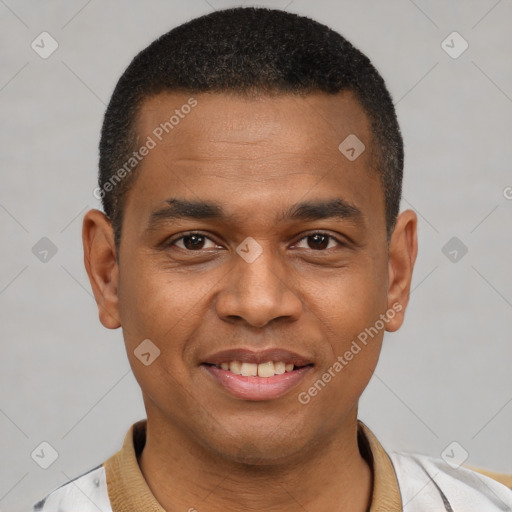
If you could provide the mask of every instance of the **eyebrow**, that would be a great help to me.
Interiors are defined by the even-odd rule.
[[[153,212],[149,217],[148,229],[154,229],[164,222],[175,221],[187,219],[201,220],[210,219],[236,223],[237,217],[226,213],[220,204],[208,201],[201,201],[173,198],[165,200],[166,206]],[[307,221],[321,220],[330,218],[360,222],[363,217],[362,211],[354,205],[340,198],[325,200],[305,201],[293,205],[277,217],[278,222],[298,220]]]

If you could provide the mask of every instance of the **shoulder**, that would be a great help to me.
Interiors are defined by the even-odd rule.
[[[403,512],[426,512],[443,510],[448,512],[462,510],[466,512],[480,512],[484,510],[488,512],[508,510],[512,509],[512,490],[490,478],[474,471],[461,467],[453,467],[443,460],[422,455],[390,452],[389,455],[396,473],[402,499]]]
[[[105,469],[102,464],[84,473],[55,489],[44,498],[33,506],[33,512],[74,512],[78,510],[81,512],[98,512],[99,509],[103,512],[112,512],[108,495]]]

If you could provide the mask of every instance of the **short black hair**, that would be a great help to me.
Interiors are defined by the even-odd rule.
[[[343,91],[353,91],[369,120],[372,133],[372,165],[379,172],[385,198],[388,242],[395,224],[400,204],[403,168],[403,142],[393,103],[384,81],[369,59],[342,36],[328,27],[309,18],[279,10],[260,8],[235,8],[215,12],[192,20],[175,28],[157,39],[135,57],[118,81],[105,114],[100,142],[99,177],[99,191],[105,213],[112,222],[117,246],[120,242],[124,200],[137,172],[119,172],[130,158],[138,143],[135,124],[142,101],[161,92],[174,91],[194,93],[209,92],[230,92],[242,94],[273,94],[278,93],[303,95],[313,92],[337,93]]]

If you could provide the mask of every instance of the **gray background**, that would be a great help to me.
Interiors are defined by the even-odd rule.
[[[385,78],[396,103],[406,147],[406,161],[403,208],[413,208],[418,212],[420,250],[414,277],[412,297],[404,327],[396,334],[386,335],[383,353],[376,374],[362,399],[360,417],[372,428],[387,448],[414,451],[439,456],[450,443],[457,440],[456,455],[470,454],[466,464],[512,473],[512,375],[512,271],[512,199],[512,143],[512,0],[450,1],[281,1],[258,2],[313,17],[341,32],[372,59]],[[105,106],[117,80],[133,56],[156,37],[190,18],[236,4],[230,1],[26,1],[0,0],[0,47],[1,169],[0,208],[1,249],[0,290],[2,365],[0,376],[0,510],[21,510],[69,478],[99,464],[119,449],[129,425],[144,416],[140,391],[129,368],[120,332],[101,327],[82,262],[81,219],[86,209],[100,206],[92,194],[95,186],[99,133]],[[47,470],[40,468],[30,456],[42,441],[50,442],[60,456]],[[30,46],[43,30],[49,32],[59,45],[54,54],[43,60]],[[446,53],[441,42],[455,30],[469,43],[469,48],[455,60]],[[48,237],[59,250],[44,263],[31,250],[42,237]],[[455,263],[441,250],[454,235],[469,249],[463,257],[459,246]],[[459,41],[448,39],[453,52],[461,48]]]

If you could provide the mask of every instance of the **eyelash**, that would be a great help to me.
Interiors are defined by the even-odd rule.
[[[204,233],[197,231],[192,231],[181,235],[180,237],[172,239],[165,243],[165,248],[169,248],[176,244],[176,242],[195,235],[198,235],[202,237],[215,243],[217,243]],[[300,238],[297,243],[301,242],[303,240],[315,235],[320,235],[328,237],[329,241],[333,240],[341,246],[345,246],[345,244],[336,237],[325,232],[320,231],[316,231],[307,234]],[[179,249],[189,252],[201,252],[203,249],[198,249],[197,251],[191,250],[184,248],[179,247]],[[320,250],[309,249],[316,252],[324,252],[333,248],[328,249],[318,249]]]

